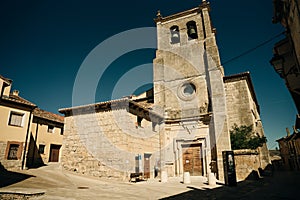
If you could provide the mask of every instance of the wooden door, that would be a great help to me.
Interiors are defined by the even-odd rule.
[[[203,175],[203,168],[201,152],[201,145],[199,144],[193,144],[189,145],[184,145],[182,146],[183,152],[183,157],[182,155],[183,161],[183,166],[184,172],[190,172],[190,175],[193,176],[199,176]]]
[[[59,160],[59,154],[61,145],[55,145],[51,144],[50,149],[50,155],[49,162],[58,162]]]
[[[193,172],[193,154],[192,149],[186,148],[184,148],[183,151],[183,164],[184,172],[190,172],[191,176]]]
[[[146,178],[146,179],[150,178],[150,160],[151,154],[144,154],[144,178]]]

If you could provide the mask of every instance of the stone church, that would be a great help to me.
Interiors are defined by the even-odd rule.
[[[210,19],[208,2],[204,1],[201,5],[195,8],[168,16],[162,16],[159,11],[155,20],[157,28],[157,47],[156,56],[153,62],[153,88],[140,95],[92,104],[60,109],[59,112],[65,114],[65,124],[64,139],[61,158],[61,166],[65,169],[99,177],[116,178],[126,180],[131,173],[142,172],[145,178],[152,178],[164,174],[168,177],[182,176],[184,172],[189,172],[193,176],[206,176],[212,171],[220,181],[224,180],[224,174],[222,152],[231,150],[230,137],[229,131],[234,124],[243,125],[252,125],[256,134],[264,135],[258,104],[249,72],[229,76],[225,76],[221,63],[215,36],[215,30]],[[266,144],[259,149],[260,155],[260,165],[263,169],[269,162]]]

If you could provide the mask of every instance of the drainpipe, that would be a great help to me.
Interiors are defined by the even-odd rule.
[[[27,152],[28,139],[30,132],[31,119],[32,117],[33,111],[36,107],[36,106],[30,110],[29,121],[28,120],[27,130],[25,142],[23,155],[22,160],[22,164],[21,169],[23,170],[26,166],[25,167],[26,163],[26,159],[25,161]]]

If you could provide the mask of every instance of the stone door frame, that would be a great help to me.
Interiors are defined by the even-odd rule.
[[[177,176],[182,176],[184,170],[182,157],[183,153],[182,148],[183,150],[182,146],[194,144],[192,145],[200,145],[202,149],[201,150],[203,160],[202,164],[203,168],[203,171],[204,177],[207,173],[207,168],[206,170],[207,162],[207,157],[205,156],[206,148],[206,140],[205,138],[189,139],[180,139],[176,138],[174,139],[175,147],[174,145],[175,161],[175,174],[177,174]]]

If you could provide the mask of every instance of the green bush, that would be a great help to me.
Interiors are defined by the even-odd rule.
[[[237,126],[237,124],[234,124],[234,125],[230,131],[231,146],[232,150],[243,149],[256,149],[259,147],[263,146],[263,144],[267,142],[267,140],[265,136],[261,137],[257,134],[254,134],[252,125],[248,126],[245,125]]]

